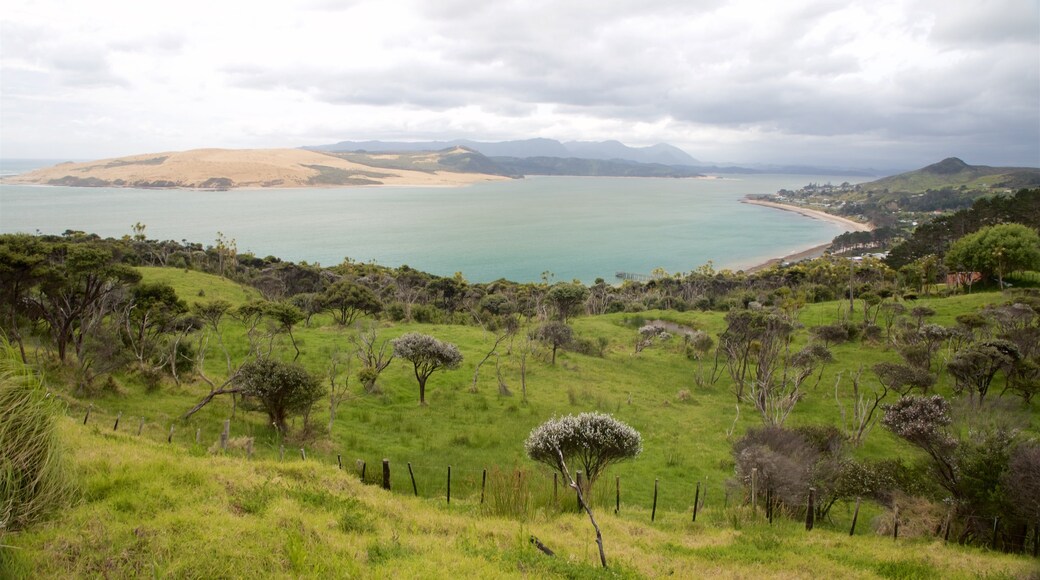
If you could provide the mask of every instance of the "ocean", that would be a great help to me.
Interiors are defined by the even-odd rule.
[[[218,232],[236,241],[238,251],[327,266],[347,259],[393,266],[406,265],[440,275],[462,274],[468,281],[485,282],[503,278],[516,281],[557,280],[591,282],[599,277],[614,283],[616,271],[644,275],[659,267],[671,273],[689,271],[711,260],[717,268],[739,269],[826,242],[845,230],[840,226],[783,211],[740,203],[742,196],[800,187],[810,182],[855,183],[863,178],[799,175],[744,175],[705,179],[564,177],[533,177],[454,188],[396,187],[206,191],[0,185],[0,231],[55,234],[74,229],[115,237],[130,234],[133,223],[144,223],[147,237],[214,244]],[[0,173],[12,174],[49,163],[0,161]]]

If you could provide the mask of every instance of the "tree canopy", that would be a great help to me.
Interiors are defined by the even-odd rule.
[[[1040,269],[1040,237],[1035,230],[1021,224],[1010,223],[986,227],[959,239],[951,247],[946,256],[946,264],[950,269],[977,271],[987,276],[996,276],[1002,288],[1005,276],[1015,271],[1031,269]]]

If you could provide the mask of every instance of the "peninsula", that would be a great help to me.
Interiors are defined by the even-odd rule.
[[[469,169],[464,162],[473,153],[460,147],[439,151],[422,153],[405,166],[385,164],[390,154],[355,156],[349,159],[335,154],[297,149],[207,149],[145,154],[81,163],[65,163],[6,178],[5,183],[97,187],[170,188],[225,190],[235,188],[289,188],[384,185],[389,186],[461,186],[483,181],[508,179],[506,175],[487,173]]]

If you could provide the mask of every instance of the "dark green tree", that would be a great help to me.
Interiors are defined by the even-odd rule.
[[[959,239],[951,247],[946,255],[946,263],[951,269],[977,271],[988,277],[996,276],[1000,287],[1004,288],[1004,278],[1015,271],[1036,269],[1040,269],[1040,237],[1035,230],[1021,224],[1011,223],[986,227]]]
[[[547,303],[551,306],[557,319],[563,322],[583,311],[585,302],[589,296],[589,291],[584,285],[573,283],[559,283],[550,288],[546,296]]]
[[[382,305],[375,293],[368,288],[348,280],[342,280],[332,285],[324,291],[320,298],[322,306],[331,311],[336,322],[341,325],[350,325],[360,314],[374,315],[382,310]]]

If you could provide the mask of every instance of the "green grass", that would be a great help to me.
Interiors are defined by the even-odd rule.
[[[594,410],[611,413],[642,432],[645,452],[635,460],[611,468],[594,490],[593,503],[604,522],[608,557],[619,565],[612,573],[622,576],[656,576],[696,569],[728,576],[839,576],[859,577],[968,576],[985,573],[1020,575],[1030,560],[988,555],[981,551],[873,537],[868,521],[879,508],[867,505],[860,517],[860,538],[846,538],[852,509],[839,503],[811,535],[798,532],[800,522],[778,522],[770,529],[726,501],[725,480],[733,475],[731,441],[761,421],[743,404],[738,421],[728,378],[699,384],[695,378],[711,376],[712,355],[691,362],[675,338],[634,354],[637,330],[632,313],[575,318],[575,335],[609,342],[603,359],[563,351],[553,367],[544,351],[528,360],[528,401],[521,400],[517,343],[501,347],[501,370],[513,396],[499,396],[493,359],[481,369],[477,393],[469,392],[475,366],[495,339],[478,327],[379,323],[381,339],[417,330],[457,344],[466,358],[460,370],[434,374],[427,387],[428,406],[420,407],[410,364],[396,360],[379,380],[383,395],[366,395],[354,376],[329,434],[327,402],[319,402],[311,416],[312,434],[303,436],[299,418],[290,437],[281,440],[258,411],[232,410],[232,400],[220,397],[185,423],[179,417],[210,390],[203,382],[168,383],[149,393],[134,375],[117,375],[118,388],[88,400],[71,397],[69,387],[51,384],[68,402],[70,420],[63,433],[77,447],[77,462],[84,481],[86,501],[57,523],[15,538],[21,555],[4,557],[55,575],[201,575],[249,575],[267,566],[278,575],[429,575],[431,570],[485,576],[523,575],[579,577],[596,574],[596,550],[588,522],[574,512],[574,497],[561,486],[554,504],[551,474],[524,457],[522,444],[531,429],[552,416]],[[838,395],[847,402],[848,374],[883,360],[899,360],[894,350],[857,342],[833,347],[835,361],[792,414],[789,425],[840,424],[833,386],[840,372],[844,378]],[[186,300],[224,299],[239,304],[256,293],[207,274],[142,268],[147,281],[169,281]],[[333,352],[349,352],[348,332],[326,316],[316,316],[311,326],[294,329],[306,368],[323,374]],[[950,325],[957,314],[1006,300],[993,292],[916,301],[937,310],[933,322]],[[879,427],[854,454],[860,458],[915,457],[915,452]],[[724,329],[723,313],[648,312],[637,315],[646,320],[662,318],[716,335]],[[481,474],[486,467],[497,486],[521,470],[527,505],[518,509],[514,492],[497,488],[479,505]],[[799,318],[806,327],[833,322],[842,305],[833,302],[806,306]],[[378,482],[383,458],[391,460],[391,494],[357,483],[355,461],[367,463],[366,481]],[[243,360],[248,348],[242,325],[229,319],[223,337],[235,361]],[[205,374],[219,381],[227,372],[214,337],[209,338]],[[532,533],[566,556],[551,561],[528,545]],[[695,525],[688,522],[698,480],[707,505]],[[226,454],[215,451],[224,419],[231,419],[232,446]],[[1040,432],[1039,414],[1032,407],[1020,411],[1033,434]],[[286,336],[274,341],[276,356],[292,359]],[[613,516],[615,475],[621,478],[621,514]],[[649,525],[655,479],[659,488],[657,522]],[[447,466],[452,468],[452,504],[444,505]],[[254,461],[246,461],[243,440],[254,437]],[[420,497],[415,500],[406,463],[411,463]],[[230,537],[241,539],[241,547],[215,546]],[[80,426],[88,404],[94,405],[88,427]],[[950,382],[943,376],[936,389],[949,394]],[[118,413],[123,415],[117,434],[111,430]],[[142,416],[145,420],[141,438],[135,435]],[[334,469],[341,455],[346,474]],[[165,442],[173,425],[173,444]],[[302,446],[309,461],[299,461]]]
[[[476,498],[454,500],[449,507],[443,501],[385,492],[323,462],[260,460],[192,453],[189,449],[68,421],[62,422],[63,437],[72,442],[76,465],[86,490],[83,500],[54,522],[11,537],[12,549],[0,550],[0,569],[5,577],[268,577],[272,576],[399,577],[604,577],[633,578],[666,576],[899,578],[910,577],[1026,577],[1037,569],[1035,560],[918,540],[898,541],[866,534],[850,538],[843,532],[818,529],[808,534],[799,522],[777,520],[772,526],[742,508],[708,507],[692,525],[686,513],[659,511],[653,525],[645,508],[627,508],[618,516],[605,509],[599,512],[610,570],[601,572],[591,529],[583,514],[538,511],[526,520],[483,515]],[[548,559],[527,542],[532,534],[558,554]]]

